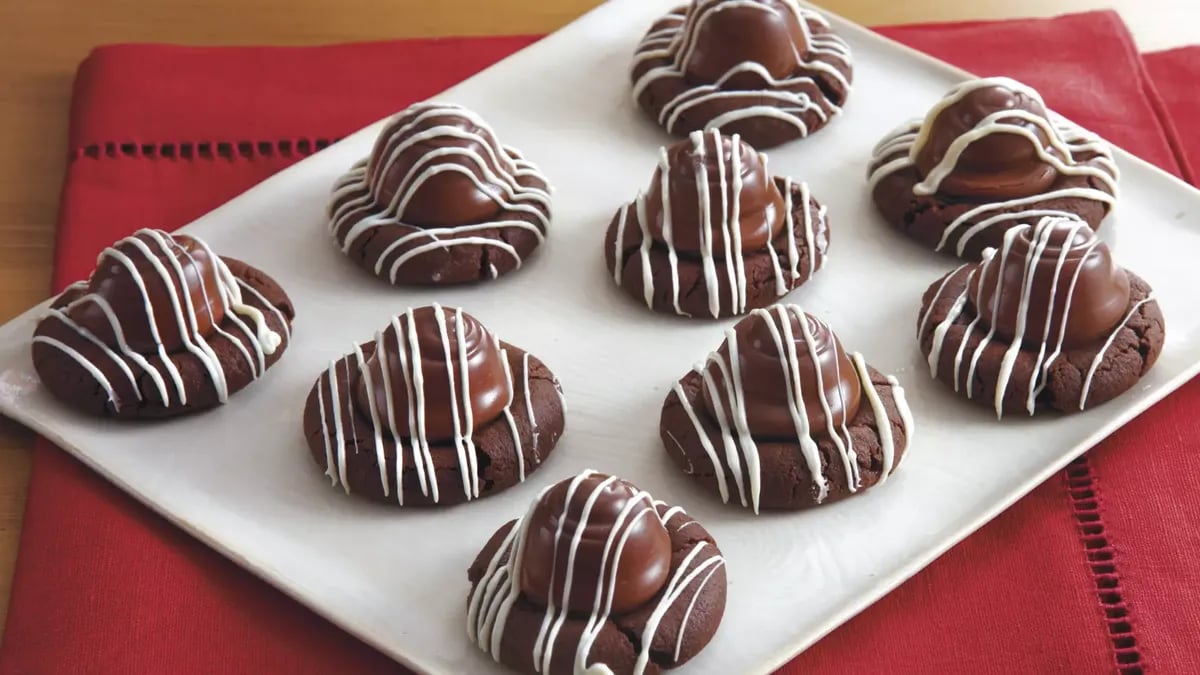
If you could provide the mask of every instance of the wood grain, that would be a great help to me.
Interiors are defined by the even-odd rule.
[[[48,295],[57,198],[63,172],[70,85],[75,67],[94,44],[141,41],[205,44],[307,44],[423,36],[540,33],[553,31],[599,3],[595,0],[459,0],[453,3],[424,0],[233,0],[0,0],[0,183],[0,321],[5,321]],[[982,0],[912,0],[904,3],[873,0],[832,0],[824,4],[831,10],[865,24],[1054,14],[1112,5],[1121,11],[1144,49],[1167,47],[1196,39],[1200,10],[1193,0]],[[32,433],[0,417],[0,629],[5,618],[25,496]]]

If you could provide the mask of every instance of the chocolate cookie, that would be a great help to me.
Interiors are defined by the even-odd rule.
[[[444,309],[436,305],[411,310],[396,318],[370,342],[357,346],[354,352],[329,365],[308,395],[303,418],[304,433],[313,458],[335,485],[373,499],[401,505],[450,505],[483,497],[519,483],[539,467],[554,448],[564,429],[564,409],[560,386],[551,371],[535,357],[494,337],[473,317],[459,309]]]
[[[967,81],[950,92],[923,120],[910,121],[887,136],[876,146],[869,168],[869,185],[875,203],[887,221],[902,232],[934,250],[952,252],[963,259],[977,260],[985,249],[1000,247],[1006,230],[1047,216],[1078,217],[1097,228],[1116,202],[1118,172],[1109,147],[1097,136],[1047,110],[1036,90],[1006,77]]]
[[[285,292],[268,275],[236,259],[219,257],[200,239],[145,228],[103,250],[89,279],[71,285],[54,301],[35,329],[32,347],[33,364],[43,384],[55,396],[77,410],[94,415],[131,419],[173,417],[214,407],[265,373],[282,355],[289,343],[294,310]]]
[[[1114,263],[1110,252],[1085,223],[1076,219],[1044,218],[1036,225],[1009,229],[1001,248],[985,253],[983,262],[965,264],[933,284],[925,293],[918,325],[918,342],[930,365],[931,375],[952,386],[964,397],[994,408],[999,418],[1004,414],[1031,414],[1048,409],[1070,412],[1097,406],[1132,388],[1156,361],[1164,343],[1164,319],[1149,284]]]
[[[799,509],[830,502],[884,482],[898,466],[912,438],[913,422],[902,388],[894,377],[884,375],[867,365],[860,353],[847,353],[827,325],[794,305],[779,305],[755,311],[726,332],[726,341],[676,384],[663,405],[659,432],[668,454],[687,473],[728,502],[731,498],[757,512],[761,509]]]
[[[806,184],[767,174],[767,158],[735,136],[726,137],[715,131],[693,133],[690,139],[664,150],[648,191],[620,209],[609,226],[605,240],[605,261],[614,280],[629,294],[656,311],[694,317],[722,317],[738,315],[771,304],[808,280],[823,264],[829,244],[829,229],[825,208],[813,198]]]
[[[719,129],[727,134],[738,134],[757,147],[766,148],[807,136],[823,127],[841,111],[850,90],[852,71],[850,49],[822,16],[792,0],[699,0],[677,8],[654,24],[638,46],[632,70],[633,92],[637,102],[671,134],[685,134],[698,130]]]
[[[471,590],[468,599],[468,636],[495,660],[519,672],[548,675],[577,673],[602,668],[615,675],[655,673],[684,664],[708,644],[718,627],[724,611],[727,585],[724,558],[709,533],[679,507],[669,507],[624,480],[587,471],[545,489],[522,518],[506,523],[489,540],[468,571]]]
[[[382,130],[370,156],[354,165],[336,184],[329,209],[330,229],[341,250],[362,267],[393,284],[440,285],[490,280],[516,269],[544,241],[550,221],[550,186],[544,175],[515,149],[501,145],[492,129],[476,114],[454,105],[420,103],[393,117]]]

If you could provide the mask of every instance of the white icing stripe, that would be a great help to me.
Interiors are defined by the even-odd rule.
[[[346,482],[344,425],[369,424],[383,493],[386,497],[390,491],[386,462],[389,449],[397,464],[391,477],[395,483],[397,504],[404,505],[403,473],[406,450],[410,454],[422,495],[436,503],[440,501],[441,489],[435,469],[434,452],[426,428],[429,417],[438,413],[427,407],[425,362],[431,355],[422,356],[413,309],[391,320],[390,330],[375,333],[375,352],[380,361],[384,398],[382,415],[374,395],[369,395],[366,414],[356,409],[351,391],[339,392],[334,363],[322,377],[330,390],[330,405],[326,406],[323,388],[318,384],[318,406],[326,452],[327,473],[349,493],[351,488]],[[445,375],[450,394],[453,431],[450,441],[455,453],[463,491],[468,500],[479,498],[482,482],[473,435],[475,428],[472,408],[465,322],[462,309],[454,309],[447,314],[439,304],[431,306],[437,318],[440,352],[431,357],[446,364]],[[513,439],[519,480],[523,481],[528,473],[521,433],[512,409],[518,394],[522,395],[532,440],[532,453],[535,466],[540,460],[537,447],[539,433],[532,402],[529,356],[525,354],[522,360],[521,392],[517,391],[507,351],[493,335],[497,350],[503,360],[509,402],[500,413]],[[414,431],[406,440],[398,437],[390,430],[399,428],[396,417],[396,393],[393,389],[391,359],[397,359],[407,402],[407,428]],[[357,346],[344,360],[344,380],[352,387],[355,373],[359,373],[368,392],[376,391],[363,351]],[[350,438],[364,438],[360,434],[352,432]],[[397,344],[391,345],[393,334]]]
[[[697,589],[694,593],[685,610],[681,622],[677,637],[673,658],[676,662],[679,659],[684,637],[686,636],[689,621],[696,602],[702,594],[702,590],[707,584],[712,576],[721,568],[722,564],[706,564],[708,571],[700,581]],[[688,525],[694,525],[697,521],[691,521],[677,529],[682,529]]]
[[[56,339],[45,336],[38,335],[33,338],[33,343],[41,343],[56,348],[73,359],[92,376],[100,387],[105,390],[108,399],[115,407],[119,405],[112,384],[98,367],[72,347]]]
[[[937,192],[943,180],[952,173],[969,145],[989,135],[1000,133],[1018,135],[1028,140],[1042,161],[1050,165],[1061,175],[1084,177],[1101,185],[1106,189],[1088,187],[1066,188],[1020,198],[1000,199],[982,204],[962,214],[947,226],[935,250],[943,250],[954,235],[971,223],[958,239],[956,253],[962,257],[969,241],[978,235],[998,227],[1006,229],[1047,216],[1068,216],[1065,212],[1034,208],[1053,199],[1077,199],[1098,202],[1110,207],[1116,200],[1119,174],[1110,149],[1098,136],[1050,111],[1047,119],[1024,110],[1006,109],[986,116],[951,143],[941,160],[912,188],[915,195],[931,195]],[[882,179],[915,166],[916,158],[930,138],[933,121],[944,111],[978,89],[999,86],[1019,92],[1040,103],[1042,99],[1036,90],[1008,78],[982,78],[962,83],[936,104],[922,120],[911,120],[889,133],[874,147],[867,189],[873,192]],[[1049,150],[1033,130],[1004,121],[1014,119],[1035,126],[1049,142]],[[1086,153],[1096,154],[1084,164],[1075,158]]]
[[[511,435],[514,440],[514,452],[518,470],[518,481],[523,482],[526,476],[526,472],[522,441],[510,406],[505,407],[502,413],[508,424]],[[501,347],[499,339],[495,337],[494,344],[503,361],[507,389],[515,393],[512,371],[509,363],[507,351]],[[529,384],[527,377],[524,384],[527,391]],[[536,462],[536,443],[534,453]]]
[[[699,36],[705,25],[721,11],[736,7],[777,14],[781,11],[791,14],[804,33],[800,44],[792,44],[794,62],[804,63],[804,70],[783,78],[776,78],[761,64],[750,61],[735,64],[713,82],[688,87],[664,104],[659,114],[659,122],[670,133],[676,133],[679,120],[687,111],[715,100],[725,99],[740,103],[727,112],[710,119],[705,129],[717,129],[746,119],[769,118],[792,124],[804,137],[810,132],[802,117],[813,112],[823,121],[841,110],[822,95],[819,102],[812,97],[821,93],[821,86],[811,72],[816,71],[835,80],[847,92],[851,83],[841,71],[850,69],[850,48],[840,37],[829,33],[814,36],[812,26],[830,26],[823,17],[793,0],[780,0],[781,8],[745,0],[699,0],[666,16],[640,42],[634,57],[634,69],[638,70],[650,61],[663,61],[664,65],[648,68],[633,83],[633,98],[639,99],[646,89],[661,79],[684,80],[686,67],[695,53]],[[739,88],[725,89],[732,77],[749,74],[764,82],[760,90],[744,91]],[[773,104],[752,103],[765,99],[774,100]],[[801,46],[807,46],[805,54],[798,51]]]
[[[613,269],[613,278],[615,283],[620,284],[625,262],[624,257],[624,240],[630,205],[627,204],[622,206],[618,213],[618,219],[614,242],[614,257],[615,263]]]
[[[729,499],[729,494],[725,470],[717,455],[716,451],[706,433],[698,433],[697,437],[715,470],[714,474],[717,481],[718,489],[723,502],[728,503]],[[677,382],[672,389],[693,425],[698,432],[704,429],[694,409],[688,401],[686,394],[681,385]],[[682,445],[676,442],[681,454],[686,456],[686,452]],[[741,501],[743,506],[747,505],[743,494]]]
[[[705,164],[699,163],[695,177],[700,223],[677,223],[672,213],[670,173],[666,149],[660,149],[659,174],[659,191],[662,196],[662,245],[667,251],[671,279],[672,307],[676,314],[688,316],[680,307],[682,289],[679,269],[679,254],[674,242],[676,227],[699,228],[701,277],[707,294],[709,315],[720,317],[722,306],[728,307],[728,313],[743,314],[747,311],[748,280],[746,270],[745,252],[741,250],[740,208],[743,186],[741,175],[741,138],[736,134],[731,137],[731,167],[718,161],[717,190],[713,192]],[[774,265],[776,291],[782,297],[796,280],[812,276],[826,255],[816,235],[827,228],[824,209],[817,210],[818,217],[812,218],[813,202],[807,183],[799,183],[803,207],[798,207],[793,200],[791,179],[785,179],[785,210],[782,230],[786,231],[788,270],[784,271],[776,258]],[[614,253],[613,280],[620,284],[626,262],[624,237],[630,208],[636,209],[635,215],[640,231],[639,253],[642,272],[643,299],[647,307],[653,308],[656,288],[651,271],[651,255],[656,242],[650,227],[646,195],[641,193],[632,205],[624,205],[618,214]],[[723,138],[717,130],[706,132],[693,132],[690,136],[694,154],[700,162],[709,151],[708,142],[720,149]],[[796,236],[795,210],[803,208],[804,245],[808,256],[807,277],[799,271],[800,243]],[[723,270],[729,289],[729,304],[722,302],[719,273]],[[725,253],[714,253],[713,235],[720,232]],[[772,256],[778,256],[775,246],[777,235],[765,247]],[[722,214],[721,222],[712,222],[713,212]],[[766,173],[766,155],[758,154]]]
[[[905,449],[913,447],[913,438],[915,426],[910,407],[907,402],[905,391],[895,376],[886,376],[899,416],[905,440]],[[879,482],[883,483],[895,468],[896,464],[894,458],[895,448],[892,452],[893,460],[890,466],[886,466]]]
[[[239,279],[238,284],[240,289],[250,293],[259,301],[262,306],[268,307],[278,320],[284,330],[283,342],[289,342],[291,336],[290,329],[290,325],[282,311],[277,307],[269,302],[259,291],[249,284]]]
[[[1093,378],[1105,355],[1111,346],[1116,337],[1143,305],[1157,300],[1152,292],[1145,298],[1135,303],[1121,322],[1112,332],[1094,358],[1088,370],[1081,395],[1079,405],[1080,410],[1085,409]]]
[[[717,404],[710,419],[716,422],[724,452],[723,457],[710,441],[708,429],[680,384],[676,383],[673,390],[684,411],[693,425],[696,437],[712,465],[722,500],[728,504],[730,497],[726,474],[733,476],[740,503],[758,512],[760,505],[761,470],[758,447],[747,421],[747,406],[740,365],[736,332],[731,328],[726,331],[728,358],[715,351],[695,368],[709,397]],[[764,321],[775,347],[786,388],[786,399],[795,430],[795,438],[817,491],[817,503],[823,502],[828,496],[829,487],[823,473],[817,436],[831,439],[843,463],[849,491],[855,493],[861,484],[854,445],[846,420],[840,425],[834,425],[831,402],[826,396],[819,367],[815,386],[827,425],[823,431],[810,428],[805,400],[801,360],[797,345],[802,340],[811,363],[819,363],[815,328],[829,330],[822,324],[810,324],[809,315],[796,305],[774,305],[768,309],[755,309],[747,320]],[[892,471],[895,446],[887,411],[860,354],[849,355],[856,368],[855,374],[874,413],[887,472]],[[892,377],[889,384],[907,436],[911,428],[911,415],[900,385]],[[797,336],[792,329],[792,318],[799,318],[802,333]]]
[[[522,359],[523,383],[523,387],[525,403],[528,414],[528,423],[531,430],[532,441],[532,450],[536,461],[540,461],[538,454],[538,448],[539,434],[535,411],[531,399],[531,386],[529,362],[529,353],[524,353]]]
[[[692,599],[681,620],[680,634],[677,643],[677,651],[682,640],[682,633],[690,616],[692,605],[700,593],[712,572],[724,565],[724,559],[719,556],[710,557],[695,565],[696,559],[709,545],[703,541],[696,544],[680,564],[676,572],[663,591],[663,596],[647,620],[641,636],[642,647],[639,652],[634,668],[634,673],[643,673],[649,662],[651,645],[661,622],[669,608],[685,593],[696,579],[708,569],[709,575],[692,592]]]
[[[128,364],[115,352],[104,345],[102,341],[89,330],[73,321],[65,311],[52,308],[47,311],[47,318],[52,317],[68,325],[89,342],[101,349],[120,370],[125,374],[138,401],[142,401],[143,397],[136,376]],[[121,352],[149,375],[157,388],[162,401],[170,400],[162,375],[141,355],[129,348],[125,341],[110,305],[105,299],[99,296],[92,296],[99,308],[105,313],[116,328],[116,339]]]
[[[331,486],[336,486],[337,482],[331,436],[327,433],[323,433],[323,441],[325,453],[325,475],[331,479]],[[326,418],[325,391],[325,387],[322,382],[318,379],[317,388],[317,392],[318,410],[323,422]],[[327,372],[322,374],[322,378],[325,378],[328,372],[332,370],[334,362],[330,362]]]
[[[346,481],[345,466],[345,452],[346,440],[342,417],[342,403],[338,391],[338,380],[335,363],[331,363],[327,376],[330,392],[330,400],[334,429],[333,428],[334,448],[333,463],[328,466],[328,470],[336,477],[335,486],[339,480],[345,492],[349,495],[349,487]]]
[[[496,661],[500,663],[501,647],[509,615],[520,594],[518,579],[533,511],[551,486],[541,491],[523,516],[514,523],[488,562],[468,601],[467,636]],[[610,477],[598,483],[585,495],[580,493],[583,483],[593,472],[585,471],[570,480],[554,539],[550,578],[557,578],[560,569],[566,569],[561,593],[548,599],[533,647],[532,659],[538,672],[548,672],[564,624],[568,617],[566,606],[575,582],[576,560],[583,534],[588,527],[594,505],[604,489],[617,479]],[[599,675],[612,672],[603,664],[589,663],[591,649],[596,639],[609,620],[622,551],[639,518],[656,516],[669,533],[695,523],[689,520],[678,528],[670,525],[672,517],[686,513],[678,506],[658,512],[662,504],[640,490],[616,515],[602,548],[592,611],[588,615],[572,658],[573,672]],[[675,656],[678,660],[696,600],[725,561],[712,545],[702,541],[696,544],[677,566],[651,610],[642,633],[632,674],[640,675],[648,669],[652,644],[660,631],[661,622],[672,606],[686,601],[676,638]],[[574,534],[567,541],[564,530],[569,511],[580,498],[584,499]],[[558,555],[565,547],[566,561]]]
[[[370,158],[360,160],[334,184],[329,211],[329,227],[346,253],[371,230],[383,227],[409,227],[413,231],[396,239],[377,258],[375,273],[382,274],[385,266],[390,266],[389,278],[394,284],[401,267],[424,253],[461,245],[484,245],[502,250],[515,259],[519,268],[522,259],[515,249],[500,238],[461,236],[484,230],[520,230],[532,233],[541,244],[549,227],[550,190],[522,184],[518,178],[531,177],[548,186],[548,181],[533,163],[521,158],[516,151],[500,144],[490,126],[474,113],[454,104],[420,103],[393,117],[382,131]],[[505,216],[492,221],[459,226],[423,228],[407,223],[407,208],[427,181],[445,172],[458,173],[493,200]],[[460,145],[441,146],[423,153],[398,177],[401,160],[426,143],[434,147],[443,139]],[[458,118],[463,126],[429,122],[440,118]],[[386,190],[396,181],[395,190],[389,195]],[[404,252],[390,261],[396,250]]]
[[[850,355],[851,361],[861,382],[872,384],[863,388],[863,395],[871,407],[876,420],[876,429],[879,435],[882,458],[882,466],[878,484],[884,483],[895,467],[895,455],[896,447],[887,410],[871,380],[870,373],[864,359],[861,354],[856,352]],[[897,408],[903,411],[902,420],[906,420],[907,407],[900,388],[901,396],[895,399],[897,403]],[[894,391],[898,388],[894,378],[890,378],[889,383]]]
[[[964,265],[946,277],[938,286],[919,323],[918,337],[925,334],[933,307],[947,297],[946,290],[950,279],[960,277],[964,269],[971,268],[967,278],[946,316],[934,327],[929,362],[931,376],[937,377],[941,364],[941,354],[949,329],[957,324],[968,304],[976,308],[983,306],[983,284],[979,284],[978,297],[970,297],[972,280],[989,266],[996,265],[1003,269],[1020,265],[1021,281],[1014,335],[1005,348],[1001,359],[992,405],[998,418],[1002,418],[1004,400],[1014,377],[1017,358],[1022,354],[1032,355],[1035,360],[1025,387],[1025,409],[1032,416],[1036,410],[1037,396],[1044,390],[1051,365],[1060,357],[1065,343],[1066,321],[1062,319],[1056,335],[1051,332],[1052,317],[1067,317],[1075,300],[1076,286],[1085,266],[1083,262],[1102,243],[1097,238],[1079,252],[1073,270],[1067,267],[1070,247],[1061,245],[1055,253],[1051,242],[1054,228],[1066,222],[1071,227],[1064,240],[1070,243],[1080,231],[1090,231],[1086,223],[1075,218],[1044,217],[1035,226],[1023,225],[1006,231],[1002,248],[996,251],[989,250],[981,263]],[[987,347],[996,339],[995,327],[999,322],[999,303],[994,300],[988,329],[969,352],[967,346],[975,335],[983,314],[976,309],[976,315],[966,326],[953,361],[953,379],[955,390],[960,391],[965,387],[969,398],[976,367]],[[1124,318],[1109,334],[1091,363],[1083,381],[1079,405],[1083,409],[1090,393],[1094,373],[1117,335],[1143,305],[1154,300],[1153,295],[1133,304]],[[1053,275],[1048,290],[1042,291],[1035,287],[1035,276],[1044,262],[1053,262]],[[1046,316],[1042,325],[1034,325],[1029,315],[1035,295],[1039,301],[1048,300]],[[1028,236],[1031,243],[1027,252],[1019,260],[1013,250],[1015,243],[1021,236]],[[1027,332],[1040,339],[1036,349],[1025,349]],[[1060,283],[1066,283],[1066,293],[1060,307],[1058,287]],[[960,370],[963,362],[970,362],[964,379]],[[999,272],[994,283],[1000,283],[1006,276]]]
[[[464,494],[470,499],[478,496],[478,475],[474,463],[474,447],[469,438],[472,432],[468,366],[465,356],[465,343],[461,319],[461,309],[455,313],[455,333],[460,361],[455,362],[447,323],[442,317],[443,311],[441,306],[434,302],[433,309],[439,319],[437,323],[442,346],[442,363],[447,364],[447,376],[453,433],[452,439],[458,458],[459,471]],[[418,340],[415,332],[408,335],[410,344]],[[456,385],[456,376],[461,377],[462,382],[461,389]],[[455,372],[456,362],[459,373]]]
[[[386,457],[384,451],[382,427],[374,395],[367,395],[369,417],[371,422],[373,441],[382,490],[385,497],[389,496],[389,487],[386,468]],[[374,385],[369,368],[360,368],[360,373],[367,392],[374,392]],[[361,347],[356,344],[354,348],[354,363],[360,365],[366,363]],[[381,368],[381,372],[387,374],[387,370]],[[388,379],[385,375],[384,380]]]
[[[404,466],[404,446],[401,439],[383,432],[376,408],[372,418],[373,431],[379,442],[389,441],[395,461],[394,475],[396,479],[396,485],[400,487]],[[375,334],[376,355],[379,360],[381,373],[391,373],[392,365],[387,349],[383,347],[383,334],[381,330]],[[383,377],[382,382],[385,398],[385,404],[394,400],[391,377]],[[394,406],[389,404],[386,411],[388,428],[393,429],[397,428]],[[397,505],[404,506],[403,489],[396,488]],[[385,462],[386,453],[381,456],[377,455],[377,460],[381,463],[381,480],[387,480],[382,466]],[[369,379],[365,383],[368,391],[374,390]],[[356,344],[356,356],[361,357],[361,351]],[[384,485],[384,495],[388,495],[388,486]],[[413,464],[421,465],[415,458]],[[371,405],[374,409],[375,403],[372,399]]]
[[[138,387],[135,367],[150,378],[163,406],[186,405],[188,398],[182,374],[163,344],[158,327],[160,320],[166,325],[173,324],[180,334],[183,351],[195,358],[208,375],[220,403],[228,400],[229,392],[225,369],[212,345],[214,338],[223,338],[231,342],[247,362],[252,378],[260,377],[266,368],[265,358],[291,338],[280,336],[267,326],[263,313],[257,308],[242,302],[242,288],[250,290],[261,304],[271,309],[287,331],[288,322],[283,314],[250,286],[233,275],[223,261],[202,241],[193,237],[197,245],[204,250],[215,269],[217,298],[210,298],[208,284],[200,283],[200,305],[193,304],[188,282],[190,271],[193,279],[198,275],[196,259],[170,235],[162,231],[143,229],[103,250],[97,260],[97,270],[109,265],[118,265],[138,290],[150,336],[157,346],[151,354],[140,353],[127,343],[126,332],[115,310],[104,296],[96,293],[84,293],[62,308],[49,310],[45,318],[53,318],[95,347],[130,380],[137,400],[144,401],[144,394]],[[115,342],[115,347],[104,343],[96,334],[73,319],[71,314],[85,305],[92,305],[103,317]],[[224,311],[223,322],[212,322],[213,336],[200,336],[196,315],[198,311],[208,312],[210,320],[218,309]],[[165,302],[151,303],[149,288],[139,263],[153,270],[152,280],[166,293]],[[88,360],[87,369],[92,375],[105,372],[100,364]],[[67,289],[76,292],[87,289],[88,282],[78,282]],[[78,361],[87,358],[72,347],[68,354]],[[114,408],[119,409],[123,402],[108,390]],[[226,325],[241,331],[245,338],[229,333]],[[47,344],[67,346],[59,340],[43,341]]]
[[[948,242],[951,234],[973,219],[983,214],[1008,209],[1018,209],[1013,212],[1000,213],[982,222],[990,226],[1003,221],[1015,224],[1026,222],[1040,214],[1041,210],[1027,207],[1054,199],[1088,199],[1111,205],[1115,203],[1115,198],[1109,193],[1089,188],[1067,188],[1027,197],[982,204],[966,212],[954,220],[946,229],[935,250],[941,251]],[[957,255],[961,255],[972,236],[979,233],[979,227],[971,229],[960,238],[956,251]]]

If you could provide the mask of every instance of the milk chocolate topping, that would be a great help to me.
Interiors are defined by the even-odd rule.
[[[703,251],[702,233],[707,230],[712,253],[720,256],[731,250],[750,252],[764,249],[784,225],[786,218],[783,196],[769,175],[762,155],[736,137],[729,137],[713,132],[705,132],[674,144],[667,149],[667,183],[665,199],[661,164],[656,171],[646,197],[646,208],[651,234],[658,241],[665,242],[668,234],[678,252],[699,256]],[[736,228],[727,227],[730,222],[737,222]]]
[[[684,52],[683,69],[689,81],[696,83],[713,83],[740,64],[750,62],[759,64],[775,80],[787,79],[803,66],[803,58],[810,48],[802,26],[803,20],[789,3],[778,0],[736,0],[721,2],[696,3],[685,19],[685,35],[693,36],[689,51]],[[762,76],[747,70],[725,82],[733,88],[752,88],[764,85]]]
[[[102,297],[114,314],[124,339],[133,350],[145,354],[158,353],[152,327],[157,331],[158,339],[167,353],[184,349],[184,335],[208,336],[224,317],[226,308],[219,291],[217,263],[204,247],[187,235],[152,234],[145,232],[117,243],[113,250],[102,254],[88,282],[88,292]],[[117,336],[100,302],[87,302],[71,307],[68,316],[111,348],[119,347]],[[177,311],[172,299],[172,289],[181,310]],[[181,331],[180,316],[186,322]]]
[[[671,566],[671,541],[649,497],[625,481],[600,474],[589,474],[571,491],[572,479],[562,481],[545,493],[531,513],[519,570],[521,591],[526,597],[545,607],[551,599],[561,608],[565,583],[570,578],[570,594],[565,604],[572,613],[591,613],[599,590],[601,609],[608,589],[612,590],[611,613],[619,615],[641,607],[666,584]],[[569,561],[573,540],[578,536],[580,540],[572,566]],[[585,506],[598,487],[598,496],[585,516]],[[611,545],[605,561],[605,548],[611,539]],[[618,545],[623,539],[620,556],[616,556]],[[625,518],[618,524],[624,510]]]
[[[854,367],[836,336],[822,321],[793,307],[784,305],[757,312],[743,319],[734,327],[737,363],[745,399],[746,424],[754,438],[796,438],[798,433],[794,415],[799,409],[793,403],[797,386],[811,437],[829,436],[830,428],[839,428],[856,414],[861,400],[861,385]],[[709,373],[715,381],[717,397],[709,387],[703,389],[703,399],[709,414],[715,417],[720,412],[728,419],[738,412],[730,410],[724,374],[710,364]],[[732,364],[730,343],[727,339],[718,350],[723,363]],[[790,366],[793,361],[797,366],[794,371]]]
[[[460,310],[428,306],[408,311],[384,330],[374,352],[363,367],[370,379],[370,388],[366,376],[360,376],[355,386],[354,397],[358,410],[369,417],[371,401],[384,424],[399,438],[417,437],[433,442],[451,439],[458,435],[469,435],[472,430],[495,419],[511,401],[512,391],[508,383],[503,357],[492,335],[472,316]]]
[[[996,84],[972,89],[959,100],[943,108],[931,110],[932,120],[926,119],[929,132],[926,142],[917,150],[916,165],[925,177],[943,159],[956,141],[968,134],[976,135],[959,157],[952,170],[941,182],[939,192],[967,197],[987,199],[1004,199],[1044,193],[1056,179],[1058,174],[1054,167],[1039,156],[1039,145],[1045,152],[1054,153],[1045,130],[1037,123],[1018,116],[1001,116],[986,125],[983,121],[989,116],[1008,110],[1024,111],[1046,121],[1048,114],[1042,103],[1026,92]],[[1031,133],[1036,141],[1019,132],[1021,130]]]
[[[1033,227],[1025,227],[1013,234],[1007,253],[1002,248],[983,264],[970,284],[969,294],[981,318],[1003,339],[1011,341],[1019,337],[1028,348],[1039,349],[1043,344],[1056,345],[1061,330],[1065,348],[1086,345],[1106,338],[1129,309],[1130,283],[1126,272],[1114,263],[1110,250],[1086,224],[1074,219],[1046,218]]]
[[[496,218],[502,209],[498,196],[502,194],[501,177],[512,170],[505,162],[509,161],[493,134],[477,125],[465,110],[444,106],[433,109],[416,107],[392,120],[379,137],[370,158],[367,179],[377,204],[388,205],[399,199],[402,203],[397,212],[399,220],[407,224],[424,227],[449,227],[485,222]]]

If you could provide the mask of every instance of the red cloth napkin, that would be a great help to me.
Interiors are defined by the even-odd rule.
[[[789,664],[783,672],[927,673],[1102,672],[1200,672],[1200,573],[1192,562],[1200,541],[1194,525],[1200,503],[1187,474],[1189,450],[1200,442],[1200,384],[1194,382],[1139,418],[894,592]],[[100,248],[139,226],[180,226],[317,148],[370,121],[438,91],[531,41],[527,37],[378,43],[317,48],[202,48],[123,46],[100,48],[84,63],[77,78],[71,132],[73,155],[62,197],[55,289],[86,274]],[[37,449],[6,634],[0,650],[0,673],[397,672],[402,669],[184,534],[44,442]],[[1200,75],[1200,49],[1139,58],[1122,23],[1110,12],[1048,20],[892,28],[883,33],[980,74],[1009,74],[1036,85],[1059,111],[1171,171],[1190,176],[1187,161],[1200,162],[1200,101],[1190,84]]]

